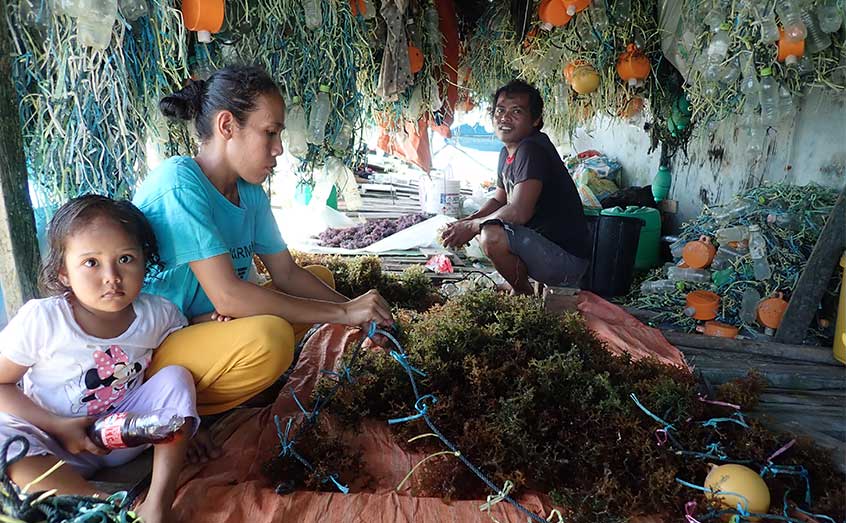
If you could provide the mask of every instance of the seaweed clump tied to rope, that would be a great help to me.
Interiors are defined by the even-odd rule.
[[[390,303],[397,308],[424,311],[436,304],[443,302],[443,298],[438,292],[422,266],[412,266],[407,268],[400,274],[385,273],[382,269],[380,258],[375,255],[348,257],[333,255],[310,254],[296,251],[292,253],[294,260],[301,266],[322,265],[328,268],[334,276],[336,290],[346,296],[358,296],[372,289],[376,289]]]
[[[429,454],[409,472],[412,495],[465,499],[512,500],[526,489],[548,495],[568,522],[623,521],[640,514],[667,514],[674,522],[684,517],[685,504],[692,500],[718,511],[705,494],[688,487],[704,480],[710,463],[741,463],[763,473],[775,501],[772,509],[775,518],[794,522],[787,509],[797,504],[804,510],[842,518],[846,513],[843,476],[836,471],[829,455],[808,442],[773,433],[742,414],[740,406],[726,400],[740,398],[752,405],[756,388],[751,382],[712,398],[701,395],[696,380],[687,370],[610,354],[576,315],[558,316],[545,312],[537,300],[482,291],[461,296],[426,312],[402,314],[402,328],[390,354],[348,348],[339,368],[318,385],[312,402],[339,427],[353,428],[364,419],[388,419],[398,443],[412,452]],[[278,424],[284,456],[297,456],[295,438]],[[315,438],[331,437],[312,421]],[[308,419],[317,417],[317,407],[303,411]],[[713,519],[723,511],[704,514],[700,521]],[[345,479],[342,473],[332,477],[342,487]],[[323,457],[308,453],[317,462]]]
[[[56,490],[28,493],[29,488],[54,471],[55,467],[30,484],[20,488],[10,480],[7,468],[23,458],[29,449],[29,443],[23,436],[15,436],[6,441],[0,450],[0,521],[7,523],[54,523],[92,521],[103,523],[140,523],[140,519],[129,508],[131,501],[125,492],[116,493],[105,499],[73,495],[55,495]],[[21,450],[15,454],[11,451],[12,445],[17,445]]]
[[[771,270],[771,277],[759,281],[754,278],[751,257],[748,253],[735,259],[726,269],[711,272],[712,280],[704,283],[679,282],[676,289],[670,293],[644,294],[636,288],[621,300],[628,306],[655,312],[652,322],[667,323],[689,330],[695,329],[696,321],[684,315],[685,295],[691,291],[701,289],[716,292],[721,298],[717,321],[745,328],[744,334],[755,336],[760,334],[760,328],[752,322],[744,321],[741,314],[742,296],[747,289],[753,289],[763,299],[781,291],[788,300],[805,267],[837,198],[837,191],[816,185],[765,184],[740,193],[736,199],[720,207],[708,208],[696,218],[682,225],[679,244],[699,239],[702,235],[715,239],[719,229],[740,225],[758,225],[767,245],[767,260]],[[734,207],[742,206],[745,210],[729,220],[718,221],[717,217]],[[646,282],[666,278],[661,270],[656,269],[647,277]],[[839,274],[835,274],[827,292],[834,292],[838,287]]]

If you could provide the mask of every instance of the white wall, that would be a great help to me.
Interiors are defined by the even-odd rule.
[[[748,137],[736,128],[736,119],[722,121],[712,132],[701,128],[688,144],[687,156],[680,150],[671,163],[673,179],[669,197],[678,201],[678,213],[671,223],[675,226],[699,214],[704,206],[723,203],[739,192],[767,181],[804,185],[812,182],[839,189],[846,185],[846,92],[818,91],[809,92],[799,103],[799,110],[795,116],[770,129],[760,156],[756,157],[747,153]],[[592,132],[578,131],[570,147],[575,151],[597,149],[617,159],[623,166],[625,185],[649,185],[659,165],[659,149],[647,155],[650,143],[647,134],[640,128],[614,120],[599,120]]]

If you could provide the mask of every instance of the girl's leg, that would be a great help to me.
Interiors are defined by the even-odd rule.
[[[29,492],[33,492],[57,489],[59,494],[72,494],[88,496],[100,495],[102,498],[107,496],[99,491],[68,464],[63,465],[29,488]],[[21,488],[25,486],[40,476],[60,461],[56,456],[47,455],[31,456],[22,459],[9,467],[9,474],[12,480]]]
[[[161,523],[174,520],[172,512],[172,507],[175,496],[177,478],[184,464],[186,452],[193,427],[184,426],[175,440],[169,443],[154,446],[153,470],[151,483],[145,499],[136,511],[145,523]]]

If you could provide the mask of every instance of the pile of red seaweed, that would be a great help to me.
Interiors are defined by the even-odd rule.
[[[393,219],[387,218],[370,220],[363,224],[348,228],[331,228],[319,234],[319,244],[323,246],[350,249],[356,249],[366,247],[378,241],[423,221],[427,218],[425,214],[412,214]]]

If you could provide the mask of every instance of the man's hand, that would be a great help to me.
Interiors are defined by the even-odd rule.
[[[87,417],[67,418],[65,417],[57,419],[52,428],[51,433],[67,451],[73,454],[78,454],[86,451],[98,455],[103,455],[108,453],[108,451],[99,447],[87,436],[87,428],[97,420],[93,417]]]
[[[475,220],[463,220],[450,223],[442,234],[443,245],[448,248],[459,248],[465,245],[479,233],[480,224]]]

